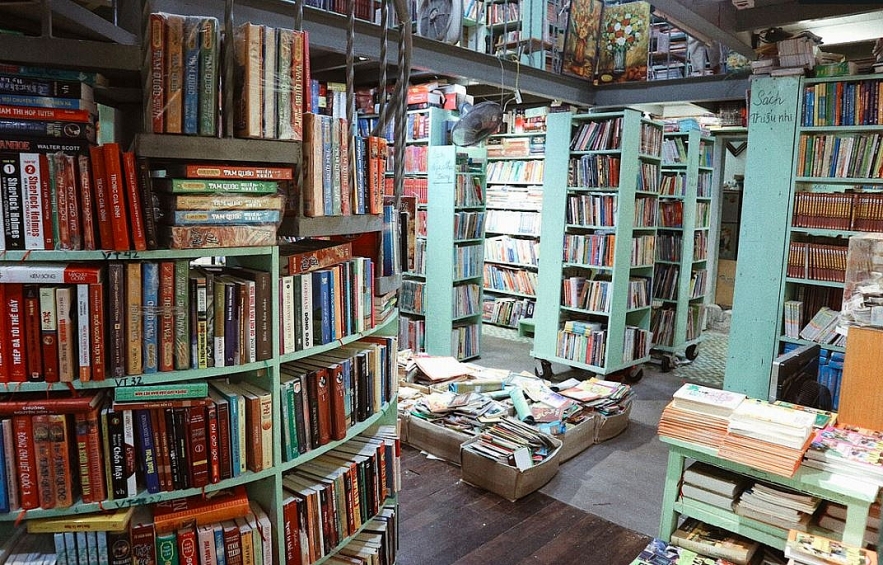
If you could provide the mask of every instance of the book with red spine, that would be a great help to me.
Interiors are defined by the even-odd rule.
[[[71,457],[71,431],[68,416],[61,414],[47,415],[49,428],[50,463],[52,470],[53,491],[56,508],[67,508],[72,505],[76,497],[75,487],[77,483],[73,479],[73,467]]]
[[[44,243],[43,248],[47,250],[51,250],[55,248],[56,242],[54,238],[52,221],[53,221],[51,202],[51,196],[52,192],[50,178],[49,160],[46,154],[39,154],[40,184],[42,207],[42,216]]]
[[[23,285],[24,301],[24,332],[25,356],[27,372],[27,380],[31,382],[39,382],[44,381],[42,365],[41,336],[41,316],[39,288],[35,285]]]
[[[135,250],[147,250],[147,242],[145,230],[144,211],[141,200],[141,190],[139,186],[139,177],[134,152],[122,152],[124,176],[125,180],[126,197],[126,201],[128,205],[128,215],[130,222],[129,226],[131,231],[132,244]]]
[[[229,179],[252,180],[293,180],[293,169],[289,167],[254,166],[219,164],[188,164],[181,168],[170,168],[168,172],[173,175],[181,173],[187,178],[196,179]]]
[[[148,83],[144,93],[148,100],[145,106],[148,117],[146,128],[154,133],[164,133],[165,79],[165,43],[164,39],[165,33],[165,18],[163,14],[157,13],[150,13],[148,24],[148,35],[149,39],[148,48]]]
[[[55,507],[56,499],[54,484],[54,468],[52,462],[53,453],[51,448],[49,414],[40,414],[31,417],[33,447],[36,466],[37,491],[39,496],[39,507],[43,509],[51,509]]]
[[[305,30],[302,31],[303,43],[303,104],[303,113],[312,112],[313,100],[313,92],[311,86],[312,82],[311,75],[309,41],[309,33]]]
[[[241,538],[239,529],[233,520],[225,520],[222,524],[224,531],[224,536],[225,552],[227,565],[244,565],[243,560]]]
[[[207,440],[209,481],[211,484],[217,483],[221,480],[220,465],[220,438],[217,406],[213,400],[206,407]]]
[[[85,413],[94,409],[103,401],[104,392],[85,394],[55,391],[51,392],[32,392],[10,394],[2,397],[0,404],[0,417],[7,416],[49,414],[68,414]]]
[[[74,414],[75,430],[80,473],[81,496],[84,503],[100,502],[106,498],[106,487],[99,421],[100,405],[89,411]]]
[[[150,514],[149,508],[145,506],[140,506],[135,509],[135,513],[131,520],[130,533],[131,531],[131,550],[133,558],[132,565],[158,565],[156,554],[156,532]]]
[[[21,196],[24,214],[24,241],[26,249],[45,249],[46,238],[44,216],[44,212],[47,208],[51,208],[50,201],[43,201],[44,192],[43,187],[44,182],[49,180],[43,178],[43,171],[40,165],[40,155],[36,153],[21,153],[19,157],[20,163]]]
[[[187,411],[189,422],[189,429],[188,446],[190,458],[189,464],[190,482],[190,487],[202,487],[209,484],[209,464],[208,435],[206,416],[206,406],[191,406]]]
[[[90,122],[91,118],[89,110],[81,109],[71,109],[40,107],[17,106],[2,104],[0,107],[0,118],[22,120],[32,120],[61,121],[87,123]]]
[[[173,305],[174,307],[175,279],[175,265],[173,261],[162,261],[160,265],[159,303],[160,307],[159,324],[159,372],[165,372],[174,370],[174,339],[175,327]]]
[[[104,285],[99,283],[88,284],[90,316],[90,357],[92,368],[91,379],[98,381],[105,380],[107,371],[105,339],[105,320]]]
[[[25,359],[26,352],[23,340],[25,336],[24,317],[24,302],[23,285],[18,283],[5,284],[5,299],[4,306],[7,325],[6,329],[9,337],[7,342],[9,346],[8,360],[9,370],[9,382],[26,382],[27,370]]]
[[[112,249],[119,251],[125,251],[130,249],[130,244],[128,232],[129,228],[129,221],[126,200],[126,195],[121,158],[121,151],[118,143],[108,143],[101,146],[104,158],[104,167],[106,182],[106,191],[108,199],[109,218],[112,231]]]
[[[96,220],[92,180],[90,168],[89,157],[85,155],[80,155],[76,157],[77,183],[81,207],[80,209],[82,240],[82,249],[87,250],[94,250],[98,248],[97,244],[100,243],[96,239]]]
[[[111,221],[109,195],[104,160],[104,150],[96,145],[89,150],[95,199],[96,222],[98,226],[100,249],[114,249],[113,231]]]
[[[292,35],[293,39],[291,50],[292,56],[291,77],[291,126],[293,134],[292,139],[299,141],[303,140],[303,115],[305,111],[305,107],[304,100],[305,90],[308,90],[308,84],[304,80],[304,54],[305,32],[295,30]]]
[[[219,453],[220,479],[224,480],[232,477],[232,472],[230,446],[230,422],[229,405],[228,401],[215,391],[210,389],[210,396],[217,410]]]
[[[248,494],[243,485],[234,488],[214,492],[206,496],[195,496],[182,499],[161,502],[154,505],[154,524],[158,532],[173,531],[188,523],[195,522],[197,526],[246,516],[249,511],[249,503]]]
[[[56,284],[89,284],[102,282],[102,266],[70,263],[29,263],[0,264],[0,283],[19,283],[23,284],[32,283],[43,285]]]
[[[77,374],[76,363],[76,345],[74,338],[73,307],[74,309],[73,288],[69,287],[60,287],[56,289],[57,333],[58,349],[59,353],[58,370],[60,382],[72,382]]]
[[[10,344],[7,337],[8,333],[7,331],[8,319],[4,311],[0,316],[0,383],[5,383],[9,381],[9,359],[8,359]],[[0,283],[0,305],[6,306],[6,285]]]
[[[185,527],[177,530],[176,535],[178,547],[178,561],[179,565],[200,565],[199,560],[199,555],[196,532],[194,527]]]
[[[39,508],[40,504],[37,481],[36,454],[33,439],[33,428],[30,415],[17,415],[12,417],[18,475],[20,507],[25,510]]]
[[[55,291],[55,287],[39,287],[40,307],[41,351],[43,374],[45,382],[59,382],[57,326],[57,313]]]

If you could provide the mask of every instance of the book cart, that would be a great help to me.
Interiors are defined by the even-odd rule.
[[[583,114],[551,113],[547,120],[547,145],[557,147],[570,146],[570,152],[558,151],[546,155],[537,312],[533,355],[543,363],[543,373],[549,373],[552,361],[604,375],[622,371],[635,380],[643,375],[639,365],[650,359],[650,296],[655,255],[656,224],[662,125],[642,118],[640,112],[627,110],[614,113]]]
[[[704,301],[707,284],[707,257],[710,220],[713,140],[695,131],[666,133],[663,142],[663,157],[659,204],[651,325],[653,336],[653,350],[659,354],[664,373],[677,364],[676,354],[682,354],[689,360],[696,359],[704,317]]]
[[[488,140],[488,226],[485,247],[484,283],[485,301],[483,322],[510,328],[518,328],[531,323],[535,306],[542,206],[542,185],[545,150],[545,130],[531,132],[494,134]]]
[[[379,426],[396,426],[396,315],[391,316],[384,325],[367,324],[363,329],[338,335],[334,341],[281,353],[285,330],[282,261],[274,236],[272,245],[241,247],[213,247],[174,249],[110,249],[100,244],[96,250],[4,250],[0,256],[0,271],[10,267],[56,273],[51,283],[77,287],[81,268],[101,277],[89,286],[103,287],[105,297],[118,290],[106,273],[115,265],[127,270],[153,263],[172,263],[181,269],[185,295],[196,265],[222,264],[227,267],[251,269],[269,297],[254,332],[263,335],[270,351],[259,359],[234,365],[212,366],[201,355],[207,345],[194,344],[199,359],[194,368],[178,365],[169,370],[153,372],[127,364],[118,372],[101,373],[96,366],[87,379],[80,371],[67,383],[39,381],[0,383],[6,401],[14,402],[19,394],[70,391],[71,395],[101,393],[113,398],[115,390],[147,385],[203,383],[210,379],[255,385],[268,394],[269,404],[263,403],[259,414],[265,465],[205,485],[152,492],[140,483],[133,495],[111,497],[85,502],[77,495],[68,507],[33,508],[0,514],[0,534],[9,534],[18,521],[79,515],[100,511],[137,507],[201,496],[244,485],[249,500],[258,503],[269,517],[273,544],[268,548],[272,563],[286,563],[286,532],[292,530],[291,500],[283,489],[293,471],[315,464],[317,459],[331,451],[351,449],[354,454],[365,444],[354,440],[358,436],[376,431]],[[286,368],[298,364],[331,367],[373,348],[375,364],[363,373],[364,412],[347,419],[337,438],[300,452],[291,446],[293,418],[286,389],[290,374]],[[133,147],[136,157],[146,164],[214,163],[223,166],[243,166],[253,170],[270,167],[302,169],[302,143],[256,139],[240,139],[144,133],[136,136]],[[300,237],[335,235],[353,235],[382,229],[381,215],[307,217],[299,212],[282,226],[283,233]],[[388,504],[395,504],[394,492],[379,497],[366,494],[361,527],[334,534],[336,545],[326,546],[312,562],[318,563],[350,542]],[[124,72],[137,72],[141,55],[127,46],[101,44],[111,65],[121,63]],[[201,6],[199,10],[226,23],[226,37],[233,38],[232,2]],[[249,17],[268,25],[290,25],[289,16],[270,11],[252,10]],[[78,68],[77,54],[44,62],[48,65]],[[102,343],[106,350],[140,348],[143,344],[133,340],[120,344]],[[208,307],[197,293],[191,301],[195,312],[208,313]],[[343,485],[341,474],[334,478],[315,481],[320,490],[333,483]],[[232,93],[226,92],[226,124],[232,124]],[[130,309],[129,314],[139,318],[150,316],[150,310]],[[365,299],[373,294],[370,282],[360,292]],[[367,456],[377,473],[381,474],[374,454]],[[301,318],[306,313],[295,303],[293,314]],[[80,470],[73,454],[71,474]],[[204,328],[207,321],[198,316],[194,321]],[[226,66],[228,85],[234,69]],[[183,308],[183,317],[189,319],[191,308]],[[3,284],[20,284],[5,276]],[[370,314],[373,298],[364,306]],[[372,346],[362,338],[377,338]],[[128,329],[119,336],[134,336]],[[185,334],[188,352],[191,337]],[[128,56],[114,56],[119,49]]]

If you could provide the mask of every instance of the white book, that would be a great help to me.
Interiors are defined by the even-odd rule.
[[[21,153],[20,158],[20,173],[22,184],[22,206],[24,214],[24,239],[25,249],[36,249],[41,250],[45,248],[45,238],[42,214],[43,207],[42,200],[42,183],[39,154],[33,153]]]
[[[259,534],[262,539],[262,561],[264,565],[272,565],[273,561],[272,525],[268,515],[253,499],[250,503],[251,512],[254,514],[257,524]]]
[[[729,416],[747,397],[743,394],[711,388],[695,384],[687,383],[674,393],[674,403],[676,407],[724,417]]]
[[[203,525],[198,527],[197,531],[197,535],[199,551],[199,559],[200,565],[217,565],[217,558],[215,542],[214,527],[211,525]]]
[[[285,275],[280,278],[280,286],[282,333],[280,337],[281,343],[281,353],[284,355],[295,351],[295,313],[294,302],[295,298],[294,287],[294,275]]]
[[[123,419],[123,437],[125,449],[128,451],[130,449],[135,450],[135,432],[133,410],[124,410],[121,412]],[[137,479],[137,475],[133,470],[131,474],[126,477],[127,496],[131,497],[138,495]]]
[[[73,382],[75,375],[74,358],[73,329],[72,324],[73,292],[70,287],[60,287],[55,290],[58,334],[58,345],[59,357],[58,362],[59,378],[61,382]]]
[[[77,348],[81,381],[84,375],[91,377],[91,342],[90,333],[91,319],[89,303],[89,286],[85,284],[78,284],[76,288],[77,292]]]
[[[301,307],[300,314],[302,318],[302,332],[303,350],[313,347],[313,331],[312,308],[312,277],[309,272],[300,276],[301,282]]]

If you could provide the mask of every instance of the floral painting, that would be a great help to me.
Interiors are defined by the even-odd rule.
[[[571,0],[563,56],[563,71],[592,79],[595,73],[597,60],[597,45],[603,4],[602,0]]]
[[[650,21],[650,3],[640,1],[623,4],[605,6],[599,38],[599,57],[597,73],[600,82],[613,82],[642,81],[647,79],[647,63],[649,47]]]

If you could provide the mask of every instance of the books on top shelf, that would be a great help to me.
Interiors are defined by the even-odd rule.
[[[759,548],[760,544],[743,536],[737,535],[723,529],[706,524],[693,518],[688,518],[671,535],[672,544],[688,549],[709,557],[725,559],[739,565],[748,565]]]
[[[785,556],[789,558],[797,565],[877,565],[877,556],[876,552],[848,545],[819,535],[807,533],[791,529],[785,547]]]
[[[843,474],[858,480],[864,480],[883,485],[883,437],[883,433],[852,426],[842,425],[837,426],[829,425],[816,431],[807,452],[804,464],[810,467]]]
[[[664,408],[658,427],[659,434],[718,450],[726,434],[729,416],[744,399],[745,395],[687,383],[675,392],[673,400]]]

